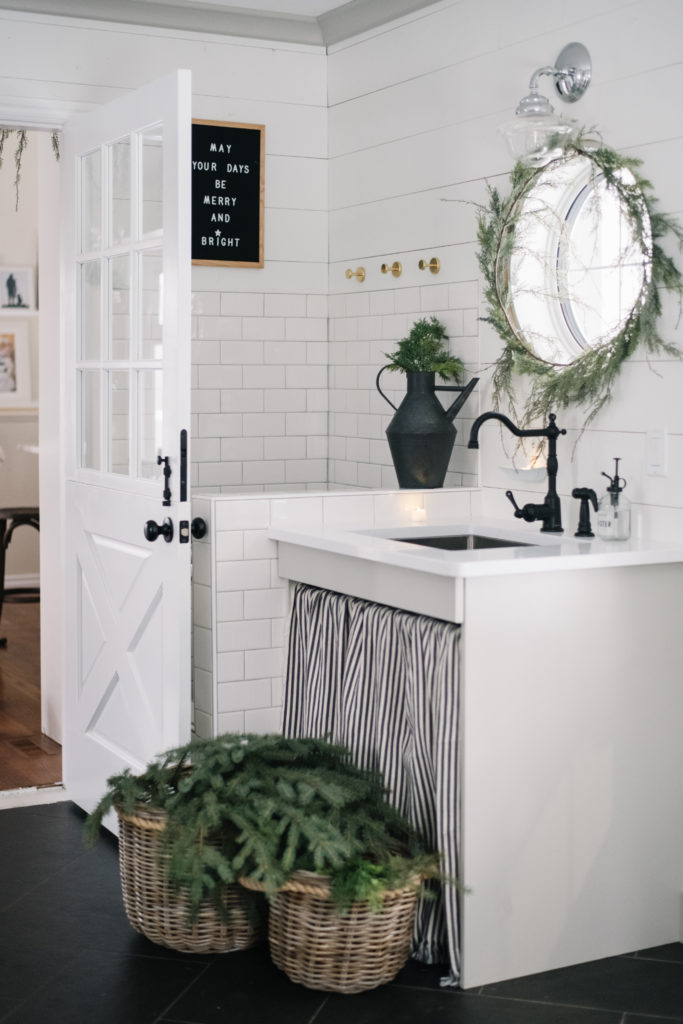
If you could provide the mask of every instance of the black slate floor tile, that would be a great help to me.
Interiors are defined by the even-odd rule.
[[[185,961],[180,963],[162,959],[133,957],[85,949],[65,964],[61,972],[46,983],[24,993],[25,999],[17,1009],[2,1020],[4,1024],[45,1024],[52,1021],[62,1024],[85,1024],[90,1021],[102,1024],[149,1024],[159,1018],[207,965]]]
[[[441,986],[441,979],[448,976],[449,968],[447,964],[435,965],[429,965],[410,959],[391,984],[395,985],[439,990]]]
[[[545,1002],[603,1009],[658,1017],[683,1018],[683,965],[679,963],[625,956],[607,959],[486,986],[481,990],[483,994]]]
[[[196,982],[164,1015],[168,1022],[188,1024],[282,1024],[307,1024],[328,997],[326,993],[313,991],[290,982],[286,975],[275,968],[270,960],[266,945],[217,957]]]
[[[5,809],[0,812],[0,876],[4,880],[0,892],[0,910],[33,889],[36,885],[56,875],[84,852],[83,835],[83,818],[73,810],[73,805],[65,803],[35,807]]]
[[[621,1014],[598,1010],[588,1010],[575,1007],[560,1007],[528,1002],[473,995],[456,990],[429,991],[391,986],[349,996],[331,995],[315,1019],[315,1024],[374,1024],[465,1024],[621,1024]]]
[[[622,1024],[683,1024],[683,1018],[655,1017],[630,1014],[625,1014],[623,1018]]]
[[[67,803],[0,811],[0,1012],[0,1024],[91,1024],[295,1024],[551,1024],[683,1024],[683,945],[673,943],[619,957],[467,991],[439,987],[447,968],[410,961],[391,985],[349,997],[314,991],[293,984],[271,964],[266,946],[222,956],[181,954],[151,943],[131,929],[122,907],[116,842],[106,834],[91,852],[83,847],[83,814]]]
[[[638,951],[634,954],[639,958],[683,963],[683,943],[679,942],[675,942],[660,946]]]
[[[15,888],[18,896],[0,911],[0,1008],[20,999],[35,983],[39,975],[43,981],[51,981],[63,970],[73,957],[87,950],[126,956],[146,956],[156,959],[207,962],[208,956],[189,957],[150,942],[132,929],[125,915],[121,892],[117,850],[114,841],[101,840],[93,850],[84,850],[81,840],[82,820],[77,825],[78,853],[48,877],[32,876],[34,858],[29,855],[15,863],[14,870],[18,873],[23,862],[28,877],[23,888],[19,883]],[[53,835],[52,825],[43,822],[42,842],[49,846]],[[0,815],[0,828],[4,827],[3,811]],[[55,831],[62,834],[62,824]]]

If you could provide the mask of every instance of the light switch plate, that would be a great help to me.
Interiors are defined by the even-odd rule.
[[[647,432],[646,439],[646,471],[649,476],[666,476],[668,471],[667,465],[668,461],[668,435],[666,429],[662,428],[652,428]]]

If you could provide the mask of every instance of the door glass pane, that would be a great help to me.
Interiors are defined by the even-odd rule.
[[[115,360],[126,360],[130,358],[131,316],[131,293],[130,270],[131,263],[129,254],[123,254],[112,258],[110,265],[110,286],[111,290],[110,303],[111,358]]]
[[[142,370],[138,374],[138,475],[144,478],[157,478],[160,474],[160,469],[155,461],[162,448],[163,407],[162,374],[161,370]]]
[[[91,252],[101,247],[102,238],[101,225],[101,197],[102,189],[101,166],[101,155],[99,150],[81,157],[81,252]]]
[[[119,244],[130,239],[131,235],[131,148],[129,138],[117,142],[109,147],[110,154],[111,192],[111,245]]]
[[[162,230],[163,204],[163,130],[161,125],[145,131],[142,135],[142,212],[141,217],[142,233],[143,237]]]
[[[139,278],[141,283],[140,320],[139,329],[140,359],[162,359],[163,268],[161,249],[153,249],[140,254]]]
[[[80,265],[80,310],[81,316],[79,346],[79,358],[83,360],[102,359],[101,313],[101,264],[99,260],[92,260]]]
[[[129,409],[130,387],[129,372],[125,370],[116,370],[109,374],[110,391],[109,395],[110,423],[109,453],[110,471],[115,474],[128,475],[129,471],[129,453],[130,419]]]
[[[84,468],[100,470],[100,442],[101,392],[100,388],[101,374],[99,370],[80,370],[79,375],[80,419],[80,465]]]

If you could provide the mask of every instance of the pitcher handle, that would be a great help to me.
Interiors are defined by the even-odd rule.
[[[382,390],[380,386],[379,381],[381,375],[385,370],[389,368],[391,364],[388,364],[381,368],[377,375],[376,380],[376,387],[381,396],[391,405],[394,410],[397,410],[397,408],[394,404],[386,395]]]

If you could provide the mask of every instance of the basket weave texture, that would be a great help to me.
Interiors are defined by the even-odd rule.
[[[190,921],[190,902],[186,893],[174,889],[168,882],[166,870],[168,855],[162,850],[161,836],[166,824],[166,813],[156,808],[138,807],[134,816],[117,809],[119,821],[119,855],[122,892],[125,912],[132,927],[153,942],[182,952],[195,953],[222,953],[251,947],[259,937],[245,907],[245,895],[239,885],[226,885],[222,903],[227,911],[225,919],[212,904],[204,903],[195,919]]]
[[[410,956],[418,894],[416,886],[386,892],[383,909],[374,912],[364,901],[354,901],[343,917],[330,898],[330,879],[313,873],[301,871],[294,873],[271,901],[268,932],[271,960],[293,981],[309,988],[348,994],[372,989],[393,980]],[[248,879],[240,879],[247,888],[259,889],[259,885]]]

